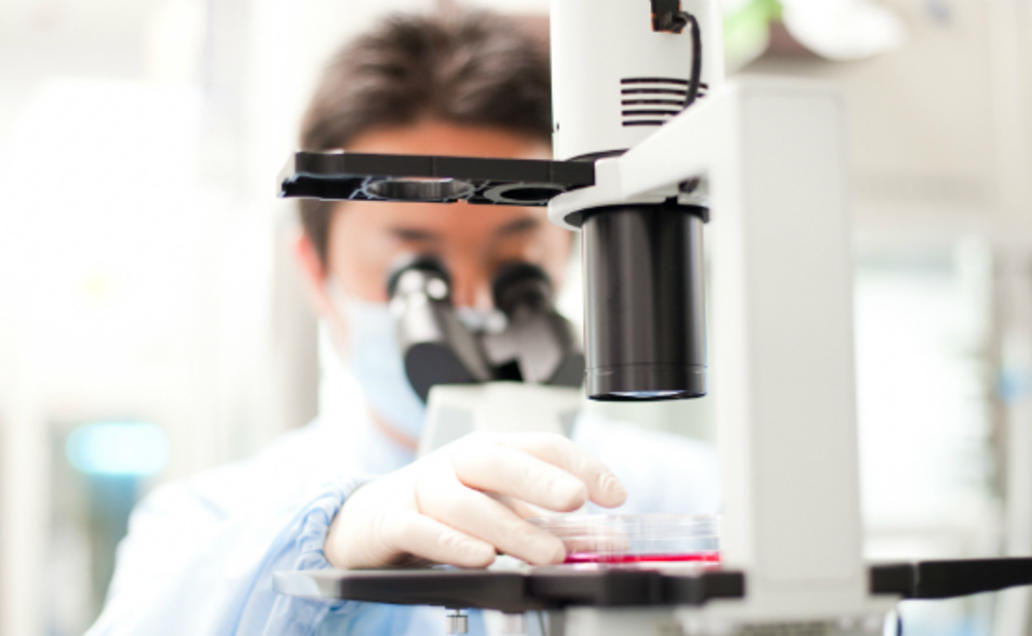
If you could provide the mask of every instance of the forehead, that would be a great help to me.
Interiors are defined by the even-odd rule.
[[[354,152],[440,155],[456,156],[546,159],[551,157],[549,145],[542,139],[525,134],[496,127],[459,124],[435,120],[422,120],[405,125],[375,128],[358,135],[345,149]]]

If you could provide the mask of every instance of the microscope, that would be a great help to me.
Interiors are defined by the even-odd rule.
[[[554,161],[298,152],[281,176],[281,195],[328,199],[468,201],[475,204],[548,206],[550,220],[581,233],[585,294],[585,391],[591,400],[642,401],[714,396],[723,496],[719,568],[543,568],[517,572],[439,570],[287,573],[277,579],[280,592],[311,597],[450,607],[453,631],[461,631],[462,608],[548,612],[548,633],[574,636],[608,634],[879,634],[900,599],[953,597],[1032,583],[1032,558],[867,564],[862,555],[852,325],[852,272],[842,104],[834,89],[790,80],[723,81],[720,13],[714,0],[555,0],[551,7]],[[703,229],[709,246],[709,289],[703,290]],[[707,340],[706,314],[715,326]]]
[[[402,258],[388,277],[387,290],[402,360],[411,387],[428,408],[417,451],[421,456],[472,432],[496,432],[533,431],[570,434],[582,402],[580,388],[584,372],[584,357],[579,349],[573,325],[554,308],[555,291],[549,276],[538,266],[524,262],[506,263],[495,273],[491,288],[495,311],[482,316],[473,325],[463,321],[451,298],[451,277],[441,261],[430,254]]]

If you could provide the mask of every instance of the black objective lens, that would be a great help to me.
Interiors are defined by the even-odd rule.
[[[585,347],[587,359],[586,390],[589,398],[599,400],[653,400],[698,397],[706,394],[706,363],[702,239],[704,208],[665,204],[599,208],[586,215],[581,228],[585,283]]]

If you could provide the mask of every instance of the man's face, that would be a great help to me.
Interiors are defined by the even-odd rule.
[[[499,267],[515,260],[541,265],[559,286],[572,246],[569,232],[550,223],[543,208],[471,205],[461,202],[455,204],[360,202],[336,202],[328,233],[328,256],[323,275],[333,275],[347,294],[369,301],[387,301],[385,285],[391,267],[406,254],[428,253],[439,257],[453,278],[453,299],[457,305],[485,309],[492,307],[490,284]],[[540,141],[496,128],[465,126],[436,121],[424,121],[407,126],[377,129],[361,135],[348,145],[348,151],[372,153],[420,154],[543,159],[551,157],[547,146]]]

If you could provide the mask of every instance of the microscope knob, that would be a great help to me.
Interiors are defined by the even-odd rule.
[[[464,614],[462,610],[458,609],[450,609],[446,617],[446,634],[454,634],[463,635],[468,633],[468,615]]]

